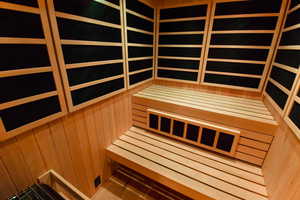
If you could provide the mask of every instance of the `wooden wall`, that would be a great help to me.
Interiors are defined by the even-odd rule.
[[[105,148],[121,134],[131,126],[131,94],[151,83],[146,84],[113,97],[76,112],[70,114],[57,120],[27,132],[0,144],[0,199],[4,199],[13,194],[29,186],[36,181],[36,178],[49,169],[53,169],[77,187],[81,191],[90,197],[95,193],[94,180],[96,176],[100,175],[105,179],[110,175],[109,172],[108,164],[105,158]]]
[[[280,125],[275,135],[276,135],[266,159],[263,167],[263,171],[269,195],[271,200],[296,200],[300,199],[300,145],[299,141],[295,135],[279,115],[277,111],[276,111],[270,105],[269,107],[273,114],[277,119]]]

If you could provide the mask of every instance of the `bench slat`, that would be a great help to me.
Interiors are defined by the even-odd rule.
[[[157,85],[153,85],[133,95],[133,104],[139,105],[139,109],[151,108],[184,115],[223,124],[251,131],[272,135],[277,128],[278,124],[270,112],[264,104],[262,100],[258,99],[252,99],[229,96],[179,88]]]
[[[222,171],[239,177],[259,184],[264,185],[265,185],[263,177],[237,168],[229,165],[224,164],[220,162],[198,155],[182,149],[157,140],[150,138],[152,137],[147,137],[146,135],[140,134],[136,132],[131,131],[127,131],[126,134],[127,135],[152,144],[161,148],[175,153],[181,155],[185,157],[206,165],[211,166]]]
[[[200,152],[199,148],[195,148],[188,145],[171,140],[159,135],[150,133],[151,132],[135,127],[133,127],[129,130],[138,133],[151,138],[165,143],[176,147],[187,151],[207,158],[214,160],[233,167],[261,176],[263,176],[261,168],[251,165],[239,161],[234,159],[226,158],[223,156],[217,155],[217,154],[202,150]]]
[[[137,104],[146,105],[152,108],[169,112],[174,112],[180,115],[186,115],[186,116],[213,122],[225,124],[228,126],[232,126],[240,128],[247,129],[254,131],[262,132],[266,134],[272,135],[277,128],[277,122],[272,120],[265,119],[253,117],[250,116],[246,117],[244,115],[234,114],[230,112],[221,111],[217,112],[213,109],[204,109],[200,106],[191,105],[186,103],[183,103],[172,100],[163,100],[160,98],[152,98],[140,96],[137,93],[133,98],[133,103]]]
[[[193,179],[191,179],[179,173],[162,166],[135,154],[114,145],[110,145],[107,149],[108,156],[112,159],[120,163],[137,171],[138,172],[151,178],[162,184],[166,185],[181,192],[182,193],[192,198],[204,200],[241,200],[241,199],[225,193],[201,183]]]
[[[183,156],[163,149],[158,147],[133,138],[126,136],[128,135],[124,135],[119,138],[123,141],[144,149],[155,154],[160,155],[165,158],[169,160],[171,160],[178,163],[195,170],[199,172],[207,175],[221,180],[228,183],[236,186],[262,195],[267,196],[267,192],[265,187],[254,183],[249,181],[232,175],[221,171],[206,165],[201,164],[203,163],[196,162]]]
[[[161,93],[153,94],[142,92],[140,92],[134,96],[148,98],[162,101],[171,102],[179,104],[185,104],[192,107],[197,107],[201,109],[213,112],[237,116],[247,119],[251,119],[258,118],[255,120],[262,119],[268,121],[273,121],[273,117],[269,115],[258,114],[256,113],[238,110],[233,108],[229,109],[226,108],[221,105],[215,106],[217,105],[210,105],[206,103],[202,102],[197,102],[197,99],[191,100],[186,100],[181,98],[180,96],[176,97],[170,97],[166,95],[162,95]]]
[[[208,185],[212,187],[217,188],[221,190],[225,193],[226,192],[242,199],[249,200],[267,200],[267,198],[263,196],[259,195],[243,189],[230,184],[215,178],[201,173],[195,170],[165,158],[161,156],[144,149],[120,140],[116,140],[114,144],[132,153],[134,153],[140,156],[148,159],[155,163],[159,164],[165,167],[176,171],[192,179],[194,179],[198,181]]]
[[[216,98],[211,97],[202,95],[189,95],[175,91],[170,91],[168,90],[164,91],[160,90],[160,94],[161,93],[165,95],[174,96],[174,94],[177,98],[178,96],[183,97],[186,99],[196,99],[200,102],[205,102],[212,105],[223,105],[229,108],[233,108],[242,110],[246,110],[263,114],[270,115],[272,115],[271,114],[266,107],[254,105],[248,103],[244,101],[245,102],[241,102],[232,100]],[[144,90],[142,91],[144,92],[151,93],[155,93],[158,91],[151,89],[153,88],[148,88]]]

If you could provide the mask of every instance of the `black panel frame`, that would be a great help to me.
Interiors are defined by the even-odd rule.
[[[268,49],[256,49],[228,48],[210,48],[209,51],[208,58],[216,58],[229,59],[248,60],[260,61],[264,61],[267,59],[269,51]]]
[[[222,15],[245,14],[268,13],[279,13],[280,11],[281,5],[281,1],[279,0],[273,1],[275,0],[262,0],[264,1],[256,0],[252,0],[248,1],[243,1],[231,2],[217,3],[216,6],[215,16]]]
[[[208,5],[206,4],[204,4],[202,5],[187,6],[183,7],[169,8],[161,9],[160,12],[160,19],[171,19],[180,18],[199,17],[205,17],[207,14],[207,9]]]
[[[121,29],[105,26],[89,23],[73,20],[62,18],[57,17],[58,31],[59,29],[60,37],[61,39],[76,40],[94,41],[111,42],[117,42],[121,43]]]
[[[263,64],[240,63],[222,62],[212,61],[208,61],[206,67],[206,71],[224,72],[235,73],[247,74],[256,75],[262,75],[264,70],[265,65]]]
[[[285,107],[287,103],[288,97],[289,96],[274,85],[274,84],[269,81],[267,84],[266,91],[266,92],[281,109],[284,110]]]
[[[160,35],[159,38],[159,44],[171,44],[173,45],[178,44],[195,45],[202,45],[203,41],[203,34],[190,34],[188,35]]]
[[[101,83],[83,88],[76,90],[72,91],[71,93],[73,105],[76,106],[84,103],[94,99],[99,98],[125,88],[124,82],[124,78],[119,78],[113,80],[102,83]]]
[[[113,60],[118,59],[122,59],[123,55],[122,51],[122,47],[118,46],[99,46],[79,45],[62,45],[63,52],[66,65],[67,64],[78,63],[96,61]]]
[[[137,13],[150,18],[153,19],[154,19],[154,9],[151,7],[137,0],[126,0],[126,9],[128,9],[132,11],[137,12]]]
[[[129,84],[130,86],[138,83],[152,78],[153,76],[153,70],[152,68],[148,70],[147,71],[134,74],[130,75],[129,76]]]
[[[241,87],[256,89],[258,89],[261,79],[259,78],[241,77],[237,76],[233,76],[214,74],[210,74],[206,73],[205,75],[204,82],[209,83],[221,85],[225,85]]]
[[[159,32],[179,32],[196,31],[204,31],[205,27],[205,20],[194,20],[192,21],[188,21],[170,22],[161,22],[159,26]]]
[[[60,112],[62,111],[59,101],[58,96],[54,96],[52,97],[51,97],[23,104],[17,106],[2,110],[0,110],[0,115],[2,119],[5,129],[9,132],[33,122]]]
[[[62,12],[79,16],[93,19],[111,23],[119,25],[121,24],[121,19],[120,12],[119,10],[106,5],[98,2],[92,1],[80,1],[76,0],[72,1],[58,0],[54,0],[54,6],[56,11]]]
[[[174,68],[176,71],[176,68],[183,69],[193,69],[197,70],[199,69],[200,59],[199,61],[195,60],[185,60],[171,59],[167,59],[159,58],[158,61],[158,65],[159,67],[163,67]]]
[[[278,17],[252,17],[250,18],[236,18],[214,19],[213,31],[217,31],[234,30],[275,30],[277,22]]]
[[[198,73],[199,72],[192,72],[180,71],[176,71],[176,69],[172,70],[158,69],[157,72],[157,77],[160,78],[166,78],[170,79],[179,80],[191,81],[195,82],[197,81]]]

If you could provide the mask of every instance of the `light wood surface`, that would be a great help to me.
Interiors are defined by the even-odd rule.
[[[190,197],[199,199],[201,194],[213,199],[219,200],[231,199],[267,199],[267,192],[265,186],[257,183],[253,182],[253,178],[259,180],[263,180],[263,176],[252,174],[249,179],[245,176],[248,172],[243,171],[244,175],[236,176],[244,166],[239,169],[239,163],[233,164],[238,168],[233,168],[229,165],[223,164],[230,161],[224,158],[216,156],[206,163],[205,158],[199,155],[209,155],[214,157],[214,155],[201,150],[190,147],[137,128],[132,128],[123,135],[109,147],[107,149],[108,155],[113,159],[125,165],[138,166],[138,171],[144,175],[149,176],[154,173],[158,176],[156,180],[160,181],[164,184],[173,181],[177,183],[173,188],[185,186],[188,190],[180,190],[184,194]],[[217,168],[214,163],[230,170],[230,172],[225,172]],[[252,173],[260,170],[249,165],[249,169]],[[192,150],[194,156],[190,156]]]
[[[104,182],[110,175],[109,164],[105,156],[105,148],[109,145],[131,126],[132,122],[131,94],[152,83],[150,82],[133,89],[71,114],[67,116],[22,134],[16,137],[0,143],[0,173],[1,177],[0,186],[0,199],[4,199],[16,193],[21,191],[32,184],[40,175],[51,169],[55,170],[59,174],[87,196],[90,197],[99,189],[94,187],[94,180],[99,174]]]
[[[188,118],[203,121],[208,121],[207,114],[202,114],[194,113],[186,107],[195,104],[199,103],[203,106],[197,108],[197,110],[206,106],[220,110],[226,110],[227,113],[231,110],[235,110],[235,115],[238,110],[248,116],[251,113],[260,119],[266,118],[270,118],[274,120],[271,114],[261,100],[228,96],[203,92],[201,93],[194,89],[186,90],[186,89],[171,87],[165,87],[154,85],[139,92],[138,94],[151,93],[152,95],[145,98],[152,98],[154,94],[161,94],[158,96],[162,97],[166,95],[166,97],[176,99],[176,101],[184,101],[187,105],[180,107],[174,101],[170,107],[170,98],[167,104],[161,104],[160,99],[156,99],[155,102],[138,98],[134,98],[132,114],[133,114],[133,125],[146,129],[149,129],[148,111],[150,109],[154,109],[169,113],[177,113],[174,115],[180,115],[180,117],[189,116]],[[257,130],[247,130],[244,126],[239,126],[235,123],[230,126],[234,129],[240,131],[240,139],[237,145],[237,152],[234,156],[239,159],[261,166],[263,163],[273,139],[273,134],[276,132],[271,132],[269,128],[265,133]],[[213,117],[208,123],[218,126],[229,126],[229,124],[224,122],[227,117],[222,117],[219,122],[217,117]],[[173,136],[178,140],[186,142],[186,140]],[[199,143],[192,142],[188,142],[196,145]],[[257,126],[253,126],[251,129],[257,128]],[[159,92],[157,92],[157,88],[159,88]]]
[[[60,193],[61,193],[60,188],[56,185],[58,184],[65,189],[65,193],[66,191],[69,195],[67,195],[62,192],[62,194],[68,196],[70,195],[71,196],[77,199],[82,200],[89,200],[91,199],[81,192],[79,190],[66,180],[63,177],[53,170],[50,170],[45,173],[41,175],[38,179],[39,183],[47,184],[51,187],[56,191]]]
[[[275,137],[264,164],[262,169],[264,173],[270,200],[296,200],[300,199],[300,193],[299,189],[300,183],[300,144],[298,139],[282,118],[266,98],[265,102],[279,123],[279,127],[276,133],[276,137]]]
[[[161,111],[149,108],[151,109],[147,109],[146,123],[147,123],[146,129],[151,130],[155,132],[174,139],[188,143],[220,153],[225,155],[234,157],[236,152],[236,148],[240,138],[240,131],[229,127],[217,125],[205,121],[195,120],[195,119],[172,113],[166,112]],[[224,151],[216,147],[217,145],[218,138],[221,132],[233,136],[234,138],[232,142],[232,145],[229,152]],[[213,146],[208,146],[200,143],[203,128],[205,128],[216,131],[216,133]],[[196,141],[194,141],[187,139],[187,128],[188,124],[197,126],[199,127],[198,134]],[[184,123],[184,128],[183,137],[179,137],[172,134],[173,126],[175,120]],[[161,131],[161,117],[163,117],[171,120],[170,125],[170,132],[168,133]],[[150,128],[150,116],[151,114],[159,117],[158,129]],[[146,118],[141,118],[139,119],[136,115],[133,120],[141,122]]]
[[[229,100],[224,96],[198,92],[194,91],[155,85],[154,85],[134,95],[134,104],[146,105],[152,108],[159,109],[188,116],[215,122],[227,125],[260,132],[267,134],[273,135],[273,133],[276,128],[277,124],[270,112],[265,107],[262,101],[245,99],[241,98],[229,97]],[[262,110],[253,112],[252,106],[261,107]],[[238,105],[244,101],[243,107],[235,106],[235,102]],[[221,100],[219,101],[214,101],[214,99]],[[212,99],[211,101],[207,101],[207,99]]]

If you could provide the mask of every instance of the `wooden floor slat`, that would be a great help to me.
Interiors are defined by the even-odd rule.
[[[117,142],[121,140],[129,144],[133,145],[142,149],[160,156],[167,159],[175,162],[191,169],[195,170],[199,173],[201,177],[208,177],[203,179],[207,180],[206,181],[211,179],[212,183],[220,183],[220,185],[229,186],[233,191],[241,188],[249,191],[240,190],[245,193],[247,193],[250,191],[267,197],[266,187],[260,185],[238,177],[232,175],[221,171],[203,164],[196,162],[190,159],[174,153],[167,151],[163,149],[133,138],[127,136],[123,134]]]

